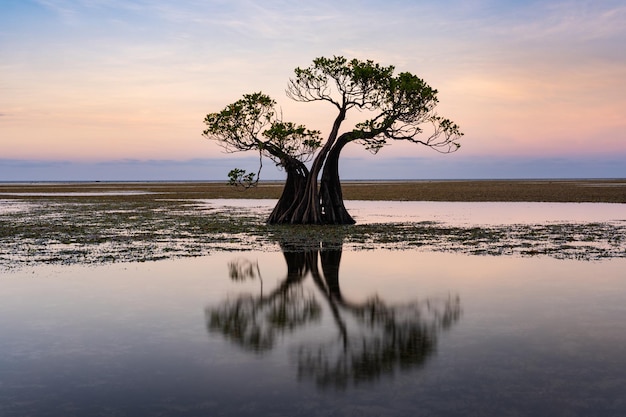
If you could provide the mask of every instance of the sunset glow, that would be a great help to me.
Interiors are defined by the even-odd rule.
[[[419,75],[439,91],[439,113],[457,122],[465,133],[460,151],[444,160],[456,177],[507,176],[495,167],[511,158],[530,160],[556,158],[592,168],[596,176],[626,176],[626,51],[626,8],[621,1],[588,2],[576,0],[548,2],[447,1],[426,3],[409,1],[285,3],[281,2],[213,1],[7,0],[0,18],[0,180],[30,179],[29,166],[42,161],[80,164],[73,174],[77,180],[90,163],[131,161],[138,166],[130,175],[141,176],[141,161],[163,161],[164,176],[178,177],[176,171],[187,161],[205,159],[208,166],[226,157],[220,148],[201,137],[203,117],[238,99],[244,93],[263,91],[277,100],[286,118],[326,132],[330,128],[334,109],[291,102],[283,93],[294,68],[308,66],[314,57],[339,55],[371,60]],[[406,144],[394,144],[374,156],[355,145],[346,149],[345,157],[388,166],[397,158],[425,158],[434,166],[442,159],[430,150]],[[391,177],[414,178],[424,174],[399,165]],[[494,169],[484,174],[471,167],[476,159],[494,162]],[[349,177],[370,178],[370,171],[349,170]],[[206,179],[225,179],[225,173],[207,170]],[[557,177],[570,175],[558,169],[552,174]],[[148,169],[142,179],[154,178]],[[51,177],[62,173],[52,170]]]

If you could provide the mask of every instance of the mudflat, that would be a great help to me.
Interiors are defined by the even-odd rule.
[[[251,207],[217,199],[274,199],[279,197],[284,184],[267,182],[254,189],[240,191],[222,182],[95,182],[91,183],[0,183],[0,271],[40,264],[97,264],[115,262],[133,262],[206,255],[218,251],[262,250],[319,248],[322,241],[325,248],[361,250],[382,247],[389,249],[419,248],[423,250],[454,251],[476,254],[539,256],[579,259],[601,259],[626,256],[626,225],[620,216],[615,222],[527,224],[509,224],[490,226],[456,226],[425,219],[420,222],[386,222],[349,226],[269,226],[265,222],[273,204]],[[493,202],[595,202],[626,203],[626,180],[546,181],[439,181],[345,182],[343,187],[346,200],[377,200],[383,202],[391,200]]]
[[[502,201],[521,202],[587,202],[626,203],[626,179],[596,179],[592,180],[453,180],[379,181],[343,181],[342,187],[345,200],[417,201],[457,201],[480,202]],[[261,182],[257,187],[246,190],[230,186],[222,182],[98,182],[52,183],[0,183],[0,198],[38,198],[42,194],[55,193],[61,196],[66,193],[116,193],[133,192],[148,193],[144,198],[154,198],[156,193],[171,198],[214,199],[222,198],[275,199],[281,195],[283,184],[280,182]],[[142,199],[141,194],[135,194],[132,199]]]

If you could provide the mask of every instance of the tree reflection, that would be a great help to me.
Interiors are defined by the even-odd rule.
[[[262,279],[258,265],[242,258],[229,263],[229,271],[231,279],[235,281],[242,281],[250,279],[258,279],[261,287],[260,294],[256,296],[243,294],[233,299],[229,299],[214,308],[206,308],[206,315],[208,331],[221,333],[226,337],[244,348],[258,352],[273,348],[277,335],[293,330],[310,322],[318,320],[321,316],[321,307],[312,293],[306,291],[304,287],[299,284],[306,275],[306,267],[309,254],[283,252],[288,268],[287,276],[278,287],[268,294],[263,294]]]
[[[297,349],[297,366],[299,379],[313,379],[320,387],[344,387],[378,379],[385,374],[391,375],[397,371],[420,368],[435,351],[438,333],[451,327],[461,316],[460,301],[458,297],[433,298],[419,301],[415,300],[401,304],[389,304],[376,295],[362,302],[352,302],[343,297],[339,283],[339,267],[342,253],[341,249],[326,249],[323,243],[312,249],[310,244],[302,245],[308,249],[297,250],[285,244],[281,245],[287,266],[287,274],[270,293],[264,293],[259,265],[243,258],[229,263],[230,278],[235,281],[258,280],[260,285],[259,295],[241,294],[205,310],[208,332],[220,334],[245,349],[261,353],[273,348],[278,337],[323,321],[323,304],[328,308],[336,332],[325,341],[317,335],[315,342],[301,344]],[[308,288],[303,284],[308,275],[312,278],[315,288]],[[335,242],[331,247],[342,247]]]

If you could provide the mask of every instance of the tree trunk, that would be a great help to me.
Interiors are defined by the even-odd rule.
[[[287,178],[283,192],[267,221],[268,224],[321,224],[326,223],[318,187],[318,177],[323,168],[328,156],[336,142],[340,126],[345,118],[346,109],[342,108],[334,122],[333,127],[326,142],[314,160],[310,170],[301,162],[290,157],[279,149],[267,148],[267,151],[281,159],[281,164],[287,172]],[[338,224],[353,224],[354,222],[346,211],[347,219],[344,215],[344,222]],[[330,190],[339,190],[339,200],[341,200],[341,188],[330,185]],[[333,159],[338,159],[340,150]],[[338,174],[336,183],[339,184]]]
[[[302,192],[301,196],[298,200],[296,205],[282,223],[297,224],[322,224],[322,215],[317,180],[317,175],[311,171],[308,176],[302,187]]]
[[[335,145],[329,153],[322,174],[320,190],[321,202],[323,213],[323,220],[326,224],[349,225],[356,223],[345,208],[339,175],[338,163],[340,154],[343,148],[349,141],[349,136],[345,134],[339,137]]]
[[[285,219],[289,219],[292,215],[295,208],[302,199],[307,181],[307,172],[303,172],[301,169],[286,168],[287,173],[287,177],[283,191],[277,203],[267,221],[267,224],[275,224],[290,223]]]
[[[314,160],[305,182],[302,195],[297,197],[298,200],[292,210],[291,210],[279,219],[279,223],[296,224],[323,224],[324,220],[319,191],[318,186],[318,177],[329,153],[336,141],[341,124],[345,118],[346,110],[342,108],[334,122],[333,127],[326,142]]]

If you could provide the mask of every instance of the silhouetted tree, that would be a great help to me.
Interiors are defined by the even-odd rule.
[[[247,94],[220,112],[208,114],[204,120],[206,127],[202,135],[216,141],[229,152],[256,150],[261,158],[268,157],[287,173],[284,190],[275,208],[267,220],[271,224],[355,224],[344,205],[339,175],[339,159],[344,146],[356,141],[375,154],[391,140],[402,140],[427,146],[443,153],[455,152],[460,146],[458,142],[462,134],[455,123],[436,114],[437,91],[415,75],[405,72],[394,75],[394,66],[385,67],[371,61],[349,60],[343,57],[324,58],[315,58],[310,68],[295,68],[295,78],[290,79],[287,90],[288,97],[298,102],[327,102],[336,109],[337,113],[327,138],[323,141],[318,130],[308,130],[304,126],[284,121],[275,109],[276,102],[263,93]],[[231,184],[238,184],[246,187],[255,186],[259,175],[235,168],[229,175]],[[343,133],[342,126],[349,111],[361,111],[366,118]],[[429,132],[423,131],[430,125]]]

